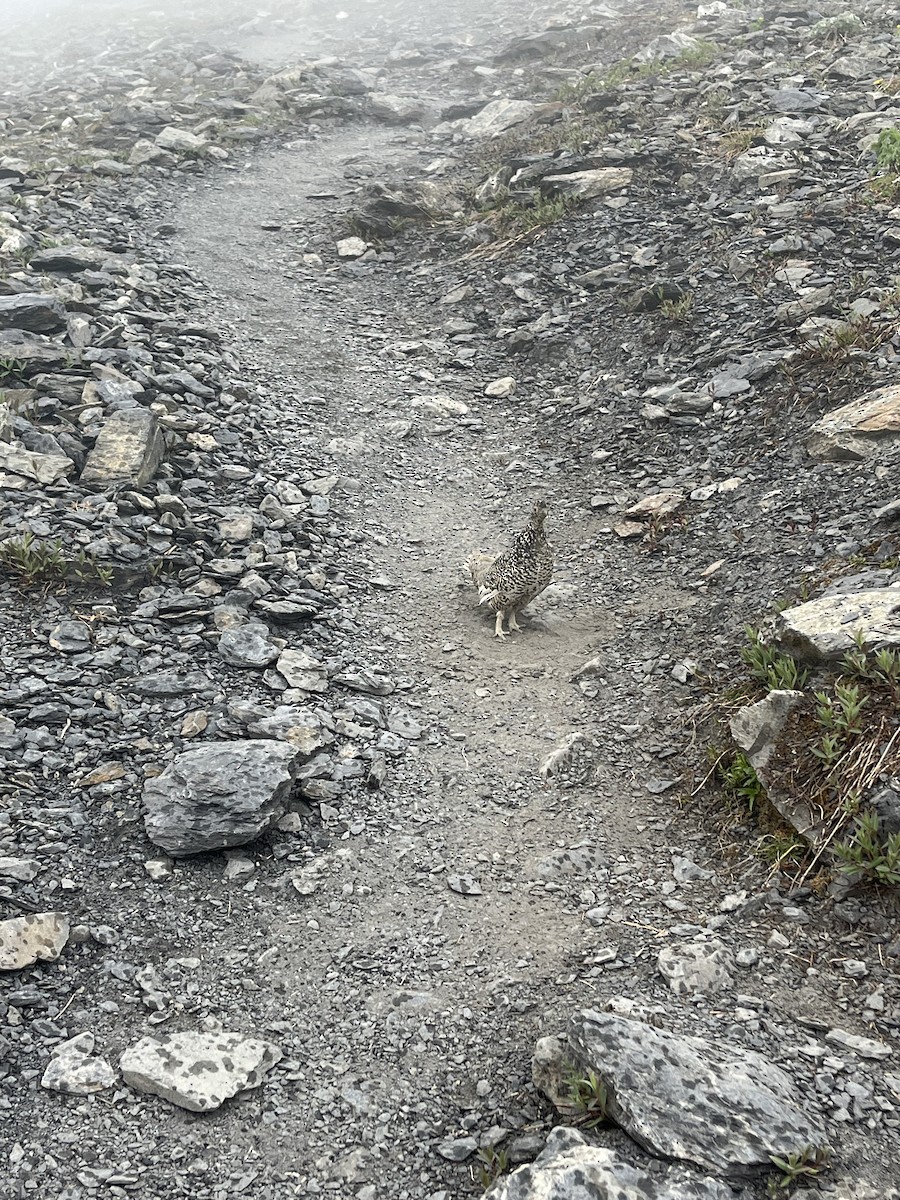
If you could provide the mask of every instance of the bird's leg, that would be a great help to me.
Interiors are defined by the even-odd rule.
[[[502,639],[506,638],[507,634],[502,627],[505,614],[504,610],[501,609],[497,611],[495,623],[495,636]]]
[[[508,623],[509,631],[519,631],[520,627],[517,622],[515,610],[511,610],[508,619]]]

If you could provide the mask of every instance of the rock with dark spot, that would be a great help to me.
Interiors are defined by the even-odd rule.
[[[147,1036],[121,1054],[120,1066],[125,1082],[140,1092],[158,1096],[190,1111],[207,1112],[218,1108],[227,1099],[242,1091],[260,1086],[265,1075],[283,1056],[280,1048],[271,1043],[234,1032],[207,1033],[196,1031]]]
[[[40,961],[52,962],[58,959],[69,938],[69,925],[64,913],[49,911],[0,921],[0,970],[19,970]]]
[[[740,1179],[770,1170],[772,1155],[785,1156],[807,1145],[822,1146],[828,1142],[821,1121],[806,1112],[788,1074],[759,1054],[734,1045],[698,1037],[685,1037],[612,1014],[586,1010],[575,1013],[569,1031],[569,1047],[579,1064],[594,1071],[610,1092],[609,1116],[640,1144],[656,1156],[685,1160],[728,1179]]]
[[[678,1164],[665,1166],[651,1172],[634,1166],[615,1152],[590,1141],[577,1129],[558,1127],[551,1131],[544,1148],[534,1162],[521,1167],[499,1180],[485,1195],[490,1200],[732,1200],[732,1190],[718,1180],[700,1175]]]

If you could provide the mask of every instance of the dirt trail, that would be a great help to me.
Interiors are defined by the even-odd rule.
[[[584,862],[627,876],[646,853],[668,863],[671,846],[647,835],[672,820],[643,789],[644,758],[632,738],[649,719],[642,686],[614,645],[623,638],[622,610],[630,597],[613,569],[586,569],[585,530],[571,517],[580,485],[552,468],[531,409],[477,396],[487,379],[470,383],[476,426],[417,419],[414,437],[398,440],[396,422],[410,417],[409,392],[444,390],[411,377],[429,357],[409,363],[392,347],[432,333],[399,280],[388,275],[311,270],[298,264],[301,251],[331,246],[341,227],[311,195],[348,193],[342,165],[360,159],[399,167],[422,151],[382,128],[339,132],[320,143],[263,154],[248,169],[204,186],[176,212],[178,256],[218,295],[209,315],[229,327],[242,362],[277,400],[284,421],[269,433],[269,450],[287,479],[307,476],[312,465],[353,481],[336,495],[340,528],[361,538],[362,570],[392,581],[360,607],[352,640],[355,655],[408,681],[408,695],[426,736],[359,819],[365,832],[324,855],[344,894],[341,905],[315,907],[313,936],[305,919],[286,915],[278,895],[268,904],[269,936],[282,952],[271,968],[286,1020],[309,1026],[311,1061],[340,1058],[340,1071],[396,1116],[399,1097],[435,1116],[474,1103],[479,1079],[500,1114],[527,1077],[529,1050],[549,1019],[626,983],[622,974],[586,980],[584,965],[610,935],[584,922],[575,902],[591,898]],[[558,581],[523,620],[523,632],[501,643],[461,582],[460,566],[472,548],[496,543],[520,525],[537,492],[550,496]],[[269,1155],[279,1146],[315,1152],[322,1111],[315,1098],[289,1109],[265,1136]],[[580,732],[582,764],[564,788],[538,774],[545,756]],[[572,682],[572,673],[599,650],[606,661],[604,699],[585,700]],[[640,596],[640,607],[654,613],[678,602],[664,582]],[[485,894],[464,896],[447,888],[451,875],[471,875]],[[357,448],[356,454],[322,452],[338,434]],[[392,1029],[410,1024],[419,1031],[401,1038],[414,1052],[399,1052]],[[624,921],[624,940],[643,937],[642,922]],[[425,1157],[414,1168],[432,1179],[437,1159]],[[360,1041],[356,1032],[375,1015],[371,1039]],[[391,1152],[389,1169],[402,1175],[406,1165]],[[267,232],[259,226],[281,222],[292,227]],[[526,469],[506,471],[510,457]]]

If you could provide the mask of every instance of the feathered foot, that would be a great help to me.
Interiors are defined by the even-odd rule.
[[[511,610],[508,619],[509,632],[520,631],[520,627],[517,622],[515,610]]]
[[[495,623],[495,636],[501,639],[505,639],[508,635],[506,631],[504,631],[502,626],[505,614],[502,609],[497,611]]]

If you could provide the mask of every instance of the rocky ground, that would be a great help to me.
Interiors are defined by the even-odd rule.
[[[322,5],[122,7],[96,0],[48,23],[23,15],[0,91],[0,1071],[0,1196],[79,1200],[96,1195],[433,1200],[492,1192],[493,1196],[780,1196],[779,1181],[851,1200],[895,1195],[900,1137],[896,891],[842,882],[829,829],[780,730],[802,720],[860,631],[865,650],[896,646],[900,189],[879,134],[898,126],[896,14],[877,3],[839,7],[535,6]],[[540,495],[549,501],[556,579],[502,643],[460,573],[469,552],[508,541]],[[870,678],[877,725],[850,748],[861,802],[898,830],[897,695]],[[761,825],[723,793],[712,764],[734,754],[727,719],[780,816]],[[748,622],[811,675],[747,685]]]

